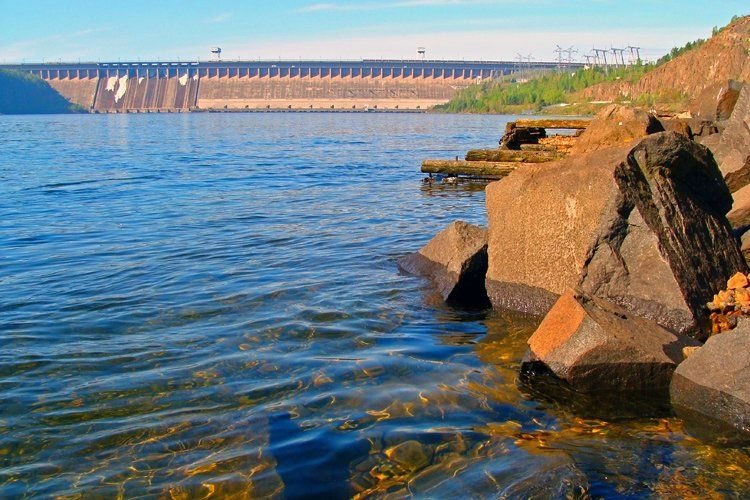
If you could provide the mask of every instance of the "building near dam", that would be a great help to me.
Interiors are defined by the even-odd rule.
[[[410,110],[425,109],[448,101],[457,91],[475,83],[522,71],[536,70],[577,69],[581,64],[561,64],[554,62],[451,61],[427,60],[362,60],[358,61],[280,61],[144,62],[64,63],[2,65],[0,68],[25,71],[40,77],[67,99],[93,112],[134,112],[157,111],[286,109],[291,110]]]

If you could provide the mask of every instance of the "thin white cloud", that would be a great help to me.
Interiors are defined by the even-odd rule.
[[[112,31],[106,27],[81,30],[69,33],[57,34],[17,41],[4,46],[0,46],[0,61],[7,62],[21,62],[26,59],[41,61],[43,57],[47,60],[55,60],[59,59],[71,61],[75,58],[89,58],[93,56],[94,48],[87,40],[90,35]]]
[[[354,4],[325,2],[321,3],[313,3],[295,10],[294,12],[301,13],[337,11],[363,11],[421,7],[459,5],[473,5],[497,3],[486,0],[403,0],[400,1]]]
[[[205,21],[206,23],[215,24],[221,23],[226,21],[230,19],[233,15],[233,13],[231,12],[224,12],[210,18]]]
[[[655,59],[667,52],[672,47],[694,39],[700,35],[690,28],[673,27],[668,29],[657,30],[643,29],[560,31],[497,30],[485,29],[447,33],[443,31],[389,35],[380,35],[375,33],[300,40],[274,40],[238,42],[224,46],[226,59],[364,59],[372,58],[417,59],[417,47],[427,47],[427,58],[439,59],[516,60],[518,52],[532,55],[534,60],[555,61],[557,56],[554,51],[556,45],[577,48],[580,60],[594,46],[602,48],[636,45],[641,47],[641,56],[645,59]]]

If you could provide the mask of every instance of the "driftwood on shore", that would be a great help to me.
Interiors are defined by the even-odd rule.
[[[525,119],[513,122],[509,122],[514,124],[513,128],[533,128],[556,129],[569,129],[582,130],[587,128],[590,123],[590,120],[572,119]]]
[[[527,151],[523,150],[484,149],[474,149],[467,152],[465,159],[472,162],[478,161],[501,162],[511,162],[542,163],[552,161],[563,157],[563,155],[552,149],[543,149]]]
[[[524,163],[512,162],[469,161],[459,160],[444,160],[428,159],[423,161],[421,171],[424,173],[450,175],[452,176],[465,175],[477,177],[492,178],[502,177],[507,175],[520,166],[526,165]]]

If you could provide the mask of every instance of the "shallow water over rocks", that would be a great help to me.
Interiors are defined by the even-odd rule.
[[[517,370],[536,320],[495,312],[458,310],[445,305],[425,281],[399,272],[394,260],[417,249],[455,218],[485,224],[482,185],[422,185],[419,163],[423,157],[454,157],[473,147],[493,147],[508,117],[482,116],[340,114],[155,115],[0,117],[0,496],[161,496],[177,498],[235,495],[294,497],[407,496],[563,496],[587,491],[594,496],[688,496],[716,492],[738,497],[750,493],[750,456],[746,451],[692,439],[664,406],[619,407],[617,402],[573,397],[561,387],[540,389],[517,383]]]

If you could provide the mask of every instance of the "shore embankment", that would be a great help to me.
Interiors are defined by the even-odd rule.
[[[748,304],[744,234],[750,226],[745,192],[750,190],[750,137],[740,124],[750,122],[750,86],[728,82],[722,91],[693,104],[705,111],[701,116],[659,116],[641,109],[615,105],[605,108],[577,134],[565,138],[571,143],[564,153],[547,146],[548,162],[519,163],[486,188],[488,229],[454,223],[418,252],[399,261],[404,269],[432,277],[449,301],[470,305],[477,295],[497,310],[511,310],[540,317],[542,322],[528,341],[529,350],[520,368],[525,384],[549,376],[582,393],[622,394],[622,398],[655,397],[673,401],[675,410],[686,415],[701,414],[736,434],[750,439],[750,384],[738,381],[723,388],[716,381],[716,353],[733,352],[726,344],[740,341],[736,335],[714,340],[731,328],[750,329],[740,318],[750,312]],[[570,122],[509,124],[498,149],[472,153],[474,158],[528,158],[526,147],[545,141],[547,128],[571,128]],[[750,359],[739,353],[726,362],[725,377],[750,368]],[[714,411],[722,398],[738,401],[730,412]],[[703,401],[692,397],[700,385],[712,388]],[[690,368],[679,368],[691,356]]]

